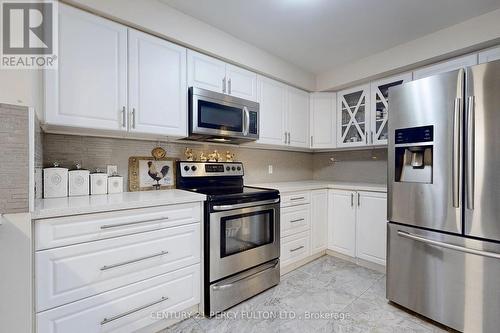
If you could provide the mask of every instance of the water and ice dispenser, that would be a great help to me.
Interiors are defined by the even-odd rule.
[[[398,129],[395,132],[395,182],[401,182],[424,183],[433,184],[433,126],[418,127]]]

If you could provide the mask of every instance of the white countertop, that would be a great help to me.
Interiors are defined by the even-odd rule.
[[[386,184],[368,183],[346,182],[327,181],[308,180],[304,181],[281,182],[252,184],[250,186],[278,189],[282,193],[299,191],[321,189],[334,189],[349,190],[360,191],[383,192],[387,192],[387,188]]]
[[[35,209],[32,215],[32,219],[37,219],[58,217],[72,215],[84,214],[127,209],[142,208],[156,206],[205,201],[206,195],[181,190],[173,189],[171,190],[145,191],[139,192],[127,192],[112,194],[57,198],[39,199],[35,200]]]

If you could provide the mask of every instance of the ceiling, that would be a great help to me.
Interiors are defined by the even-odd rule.
[[[218,28],[314,74],[360,59],[482,14],[500,8],[500,0],[269,0],[159,0],[178,10]]]

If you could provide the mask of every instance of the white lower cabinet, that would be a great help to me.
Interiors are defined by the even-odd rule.
[[[369,192],[358,192],[356,227],[356,257],[383,265],[386,265],[386,239],[387,217],[387,197],[385,193]]]
[[[323,251],[327,249],[328,233],[328,190],[325,189],[321,190],[317,190],[311,191],[311,219],[310,223],[311,227],[311,253],[314,254]]]
[[[135,331],[153,324],[161,319],[161,315],[155,317],[155,314],[165,312],[171,313],[184,310],[200,302],[200,265],[196,264],[170,273],[158,276],[136,283],[56,308],[36,314],[37,333],[86,333],[109,332],[126,333]]]
[[[354,200],[355,192],[340,190],[329,190],[329,197],[329,248],[337,252],[353,257],[355,256],[356,213],[356,208],[354,204]]]
[[[358,258],[379,264],[385,265],[386,257],[386,224],[387,198],[386,193],[376,192],[353,191],[339,190],[329,190],[329,249],[348,256]]]
[[[281,243],[280,266],[285,267],[306,258],[310,255],[310,235],[309,231],[305,231],[297,234],[282,238]]]
[[[72,216],[35,220],[35,261],[36,333],[54,333],[133,332],[151,325],[162,326],[164,318],[151,316],[157,312],[167,311],[172,312],[186,310],[200,303],[201,295],[201,240],[202,202],[197,202]]]

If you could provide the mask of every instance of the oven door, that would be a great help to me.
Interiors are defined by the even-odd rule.
[[[212,210],[220,209],[210,214],[209,228],[210,246],[209,260],[210,282],[214,282],[223,278],[277,258],[280,254],[280,213],[279,202],[275,203],[260,205],[243,208],[231,209],[231,205],[224,206],[214,206]]]

